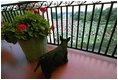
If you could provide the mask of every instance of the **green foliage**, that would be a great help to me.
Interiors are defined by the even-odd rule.
[[[8,23],[4,24],[4,27],[2,27],[2,31],[1,29],[2,34],[0,35],[2,35],[2,39],[4,39],[9,42],[16,43],[16,39],[17,40],[15,36],[15,32],[16,30],[13,26],[12,28],[12,24]],[[12,35],[12,36],[11,37],[11,35]]]
[[[80,20],[84,20],[84,12],[80,11],[80,15],[79,13],[80,17]],[[78,20],[78,12],[75,12],[74,15],[74,19],[73,17],[74,20]],[[72,17],[72,14],[70,14],[70,17]]]
[[[53,19],[56,19],[56,12],[52,12]],[[61,17],[61,13],[59,14],[57,14],[57,18],[60,19]]]
[[[9,42],[11,43],[15,43],[19,40],[28,40],[32,38],[37,38],[39,36],[47,36],[50,32],[50,27],[48,22],[41,16],[37,14],[32,13],[34,12],[26,11],[24,15],[17,15],[15,18],[14,22],[12,23],[5,23],[2,27],[1,29],[2,33],[2,39],[4,39]],[[24,24],[27,25],[27,29],[23,31],[18,31],[18,27],[20,24]]]
[[[111,8],[106,8],[106,9],[102,11],[101,21],[106,21],[106,20],[108,16],[109,10]],[[110,20],[111,21],[115,20],[117,17],[117,8],[113,8],[111,13]],[[98,21],[100,12],[101,9],[99,8],[100,9],[96,8],[95,9],[93,19],[93,21]],[[87,12],[86,19],[86,21],[90,21],[92,16],[91,13],[92,15],[92,11],[88,11],[90,12]],[[85,14],[85,12],[81,11],[80,12],[80,20],[84,20]],[[78,20],[78,12],[75,12],[74,15],[74,20]],[[72,15],[71,14],[71,16],[72,16]]]

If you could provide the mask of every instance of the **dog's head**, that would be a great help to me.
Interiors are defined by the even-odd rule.
[[[69,43],[70,37],[66,39],[62,38],[62,36],[60,36],[61,44],[62,45],[68,46],[67,45],[68,41]]]

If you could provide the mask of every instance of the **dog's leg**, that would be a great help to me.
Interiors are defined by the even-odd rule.
[[[34,71],[35,73],[38,68],[40,64],[40,61],[39,61]]]
[[[68,61],[68,57],[67,56],[68,52],[66,52],[64,56],[64,62],[67,63]]]

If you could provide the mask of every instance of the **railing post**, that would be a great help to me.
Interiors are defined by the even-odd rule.
[[[60,8],[61,10],[61,33],[63,39],[63,16],[62,11],[62,7]]]
[[[57,7],[55,8],[56,14],[56,22],[57,34],[57,42],[59,46],[59,36],[58,31],[59,33],[58,28],[58,20],[57,11]]]
[[[78,8],[79,6],[78,11],[78,19],[77,26],[77,30],[76,43],[76,49],[78,45],[78,39],[79,27],[80,15],[80,8],[81,6],[79,4]]]
[[[66,6],[66,38],[68,38],[68,6]]]
[[[52,9],[53,8],[49,8],[51,9],[51,16],[52,26],[54,26],[53,21]],[[54,30],[52,30],[53,34],[53,39],[55,45],[55,35]]]
[[[74,14],[73,16],[74,10],[74,6],[72,6],[72,21],[71,32],[71,47],[73,47],[73,18]]]

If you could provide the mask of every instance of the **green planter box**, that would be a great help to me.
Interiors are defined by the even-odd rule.
[[[41,37],[41,36],[38,38],[34,38],[27,41],[20,40],[19,43],[24,52],[26,57],[28,61],[38,61],[40,56],[43,54],[45,54],[47,51],[47,38],[45,37]]]

